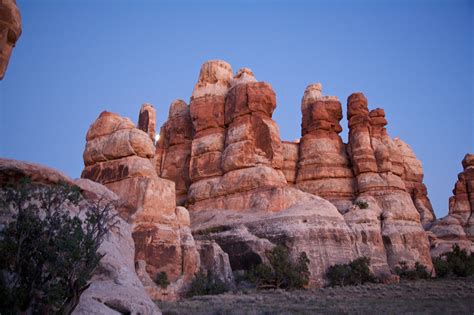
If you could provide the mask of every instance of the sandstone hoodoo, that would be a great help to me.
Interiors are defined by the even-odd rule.
[[[436,221],[434,223],[430,230],[430,235],[432,246],[431,253],[434,258],[445,252],[450,251],[453,245],[456,244],[470,252],[474,252],[474,154],[467,154],[462,161],[463,171],[459,174],[453,190],[453,195],[449,200],[449,211],[447,216]]]

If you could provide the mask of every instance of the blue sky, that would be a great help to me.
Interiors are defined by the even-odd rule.
[[[411,145],[424,167],[426,184],[437,215],[447,214],[448,201],[465,153],[474,152],[473,5],[466,1],[190,1],[79,1],[17,0],[23,19],[23,33],[15,49],[5,78],[0,84],[0,156],[41,163],[58,169],[73,177],[79,177],[83,167],[82,156],[87,128],[103,110],[113,111],[136,121],[141,103],[150,102],[157,108],[158,127],[165,121],[171,101],[178,98],[188,101],[198,76],[200,66],[205,60],[220,59],[228,61],[235,71],[244,66],[251,68],[258,80],[270,82],[277,95],[277,108],[274,117],[280,127],[282,139],[292,140],[300,136],[300,101],[307,83],[322,82],[325,94],[339,96],[345,110],[347,97],[353,92],[362,91],[367,97],[371,108],[384,107],[389,122],[388,131],[392,137],[398,136]],[[347,140],[347,122],[344,116],[342,137]]]

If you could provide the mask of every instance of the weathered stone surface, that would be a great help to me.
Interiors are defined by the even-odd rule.
[[[193,134],[193,129],[189,107],[183,100],[174,100],[170,106],[168,119],[161,128],[159,140],[156,147],[155,156],[155,165],[157,173],[161,177],[175,182],[176,186],[176,201],[178,205],[184,205],[187,198],[187,192],[191,183],[189,173],[189,169],[191,154],[191,149]]]
[[[86,167],[81,176],[104,184],[120,197],[119,215],[131,224],[133,239],[135,243],[135,261],[144,261],[146,272],[151,279],[155,278],[158,272],[165,271],[173,285],[169,287],[169,297],[180,295],[191,278],[197,270],[199,265],[199,255],[197,251],[189,229],[189,220],[184,220],[186,210],[182,208],[176,208],[175,184],[171,181],[159,177],[152,163],[153,155],[144,157],[140,156],[135,150],[134,154],[123,158],[111,159],[120,155],[109,155],[110,160],[95,163]],[[85,150],[92,146],[88,144],[100,138],[107,138],[106,143],[120,137],[123,132],[142,134],[142,138],[150,144],[151,140],[147,134],[129,125],[127,120],[113,114],[101,114],[88,133],[89,139]],[[144,282],[148,293],[154,290]],[[165,155],[163,165],[168,166]]]
[[[227,62],[219,60],[211,60],[203,64],[201,68],[198,81],[195,86],[191,97],[191,101],[200,97],[208,95],[224,96],[231,85],[233,77],[232,70],[231,66]]]
[[[322,197],[334,203],[339,210],[343,213],[349,209],[355,197],[355,179],[346,150],[346,146],[339,135],[342,129],[339,123],[342,118],[342,109],[339,100],[335,97],[321,96],[322,84],[312,84],[306,88],[301,104],[302,116],[302,136],[299,147],[298,171],[296,181],[296,187],[302,190]]]
[[[288,184],[292,186],[295,184],[296,180],[297,167],[297,163],[299,158],[299,141],[296,142],[282,141],[282,154],[283,158],[282,171],[284,174]]]
[[[231,289],[234,285],[234,278],[231,266],[229,260],[229,255],[223,251],[219,245],[214,241],[204,240],[196,241],[197,249],[200,255],[200,261],[201,269],[211,273],[217,277]]]
[[[3,80],[12,52],[12,51],[22,32],[21,25],[21,18],[20,13],[15,0],[0,0],[0,80]]]
[[[420,221],[420,216],[409,194],[401,177],[404,171],[402,155],[398,147],[388,135],[384,126],[387,124],[384,111],[380,108],[369,112],[367,105],[367,100],[362,93],[355,93],[349,96],[347,104],[349,125],[349,139],[348,150],[353,166],[359,197],[371,196],[382,210],[380,218],[382,237],[389,266],[393,271],[400,261],[406,261],[411,265],[418,261],[431,269],[432,265],[429,253],[429,241]]]
[[[135,249],[131,231],[131,226],[119,217],[117,222],[99,247],[99,252],[104,255],[92,278],[89,288],[84,291],[73,314],[117,314],[122,313],[139,314],[162,314],[147,295],[142,284],[135,273],[134,262],[134,255]],[[77,214],[85,210],[100,199],[104,203],[118,201],[118,196],[104,186],[86,179],[81,179],[74,181],[56,170],[37,164],[6,159],[0,159],[0,188],[9,181],[17,181],[21,178],[26,177],[30,178],[33,182],[46,185],[50,185],[62,182],[79,186],[83,200],[75,207],[68,205],[64,205],[71,214]],[[2,215],[0,221],[6,218]],[[3,222],[0,222],[1,227]]]
[[[321,285],[325,284],[324,275],[330,265],[351,260],[355,255],[351,233],[342,216],[332,204],[321,198],[300,192],[301,201],[288,209],[272,213],[261,211],[248,211],[238,212],[226,210],[218,211],[191,211],[191,219],[193,226],[193,233],[198,240],[202,238],[215,240],[228,255],[233,270],[249,269],[253,265],[266,261],[265,251],[278,244],[282,244],[289,248],[292,257],[296,258],[301,252],[306,252],[311,262],[309,267],[311,274],[310,281],[311,285]],[[298,190],[289,188],[288,189],[298,193]]]
[[[150,104],[146,103],[144,104],[143,104],[140,110],[138,122],[138,128],[148,134],[150,138],[153,142],[155,141],[156,125],[156,111],[154,107]]]
[[[434,257],[446,252],[451,251],[453,245],[458,244],[461,248],[466,249],[471,252],[474,252],[474,154],[467,153],[462,162],[463,170],[459,175],[453,190],[453,195],[449,200],[449,211],[447,216],[434,222],[430,230],[431,234],[431,255]]]
[[[407,191],[410,195],[414,203],[416,208],[420,214],[421,221],[425,229],[428,229],[432,223],[436,218],[430,201],[427,194],[427,189],[423,182],[424,175],[421,163],[416,157],[410,146],[398,138],[394,138],[394,142],[397,146],[402,156],[404,172],[403,171],[402,177]]]
[[[254,76],[253,72],[248,68],[244,67],[244,68],[239,69],[236,74],[233,78],[231,86],[232,85],[233,86],[239,84],[250,82],[255,82],[257,81]]]

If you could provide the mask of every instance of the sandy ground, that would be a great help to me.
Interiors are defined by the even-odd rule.
[[[228,293],[212,296],[199,296],[175,302],[157,302],[164,314],[289,314],[430,314],[474,314],[474,277],[466,279],[403,281],[398,284],[385,285],[381,284],[370,284],[359,286],[316,289],[289,292],[283,291],[255,291]]]

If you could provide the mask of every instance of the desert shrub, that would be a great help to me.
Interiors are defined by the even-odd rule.
[[[155,282],[157,285],[164,289],[166,289],[170,283],[167,275],[166,272],[162,271],[156,275]]]
[[[254,284],[257,289],[277,289],[281,288],[286,289],[301,289],[308,284],[310,274],[308,266],[309,260],[306,253],[302,252],[299,256],[295,263],[291,261],[288,250],[284,246],[278,245],[266,253],[269,263],[270,264],[259,264],[251,268],[247,273],[248,280]]]
[[[462,277],[466,277],[474,274],[474,254],[468,254],[465,249],[461,250],[459,246],[456,244],[452,246],[452,251],[444,254],[441,256],[434,259],[433,262],[438,277],[444,277],[451,274],[455,276]]]
[[[395,267],[395,273],[402,279],[414,280],[421,279],[429,279],[431,275],[430,274],[427,270],[426,266],[418,262],[416,262],[414,268],[410,269],[406,261],[399,261],[399,266]]]
[[[370,270],[370,258],[366,257],[360,257],[346,264],[337,264],[329,267],[326,275],[328,279],[331,286],[336,286],[357,285],[369,282],[375,282],[376,278],[375,277]]]
[[[91,277],[103,256],[98,250],[110,227],[116,224],[112,212],[114,205],[101,199],[93,203],[89,202],[87,209],[81,213],[71,214],[68,209],[79,204],[83,200],[78,187],[62,183],[50,186],[33,183],[26,178],[14,184],[2,186],[0,196],[1,210],[7,220],[0,232],[0,314],[57,314],[70,314],[77,305],[82,292],[89,287]]]
[[[206,273],[204,270],[200,270],[195,276],[191,283],[190,288],[187,293],[187,296],[190,297],[200,295],[214,295],[223,293],[229,290],[228,289],[227,285],[210,271]]]
[[[367,202],[362,200],[358,200],[355,202],[356,206],[357,206],[361,209],[367,209],[369,206]]]
[[[433,264],[436,274],[436,275],[438,278],[442,278],[448,275],[450,271],[449,265],[446,259],[444,259],[440,257],[435,257],[433,260]]]

